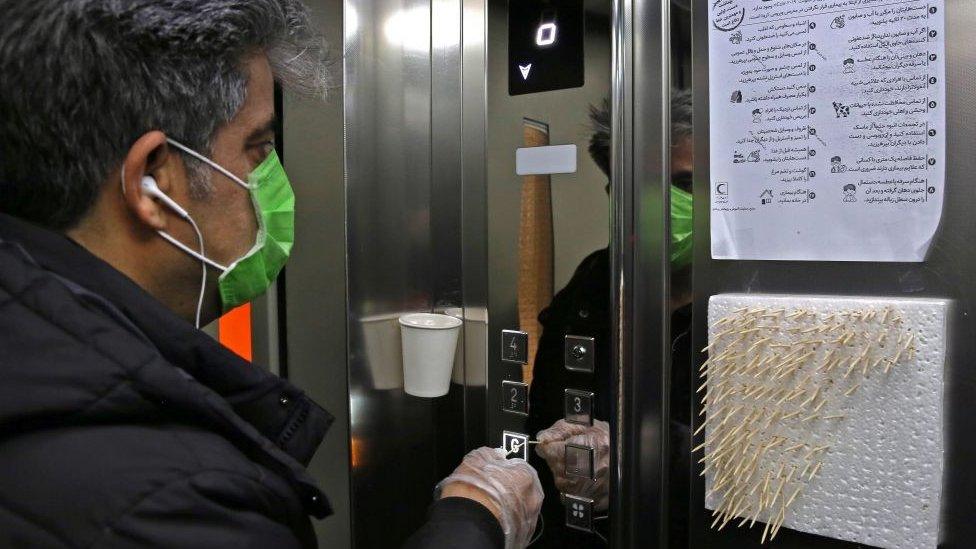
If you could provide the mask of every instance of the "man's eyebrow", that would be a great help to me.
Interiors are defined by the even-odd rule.
[[[276,115],[274,115],[259,127],[251,131],[247,138],[247,141],[251,141],[269,133],[273,133],[277,125],[277,119]]]

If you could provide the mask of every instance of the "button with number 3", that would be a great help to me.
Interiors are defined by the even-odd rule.
[[[566,421],[570,423],[585,425],[593,425],[593,400],[595,396],[593,392],[584,391],[573,389],[566,389],[564,400],[564,416]]]

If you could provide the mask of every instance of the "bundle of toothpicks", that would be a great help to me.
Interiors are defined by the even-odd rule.
[[[708,474],[708,497],[718,496],[711,526],[720,530],[737,518],[739,527],[765,522],[760,543],[773,540],[789,516],[791,507],[802,499],[803,491],[829,463],[831,450],[830,433],[851,412],[850,399],[856,399],[864,379],[886,375],[901,363],[914,358],[917,348],[916,334],[904,328],[900,312],[892,308],[817,313],[798,308],[740,308],[711,324],[709,344],[701,351],[709,355],[700,368],[701,422],[694,435],[705,432],[705,439],[692,452],[703,451],[701,476]]]

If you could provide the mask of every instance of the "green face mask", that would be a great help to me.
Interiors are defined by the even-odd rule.
[[[249,176],[249,189],[258,224],[256,242],[249,252],[232,264],[219,278],[219,288],[224,313],[264,294],[280,273],[288,259],[294,242],[294,227],[295,195],[277,153],[273,150],[268,156]]]
[[[169,139],[171,145],[207,164],[233,181],[249,192],[254,209],[258,227],[255,243],[247,253],[228,266],[223,266],[206,257],[203,246],[202,235],[197,231],[200,242],[200,252],[191,249],[164,233],[160,234],[183,251],[222,272],[218,280],[223,313],[251,301],[266,292],[286,263],[294,242],[294,221],[295,199],[291,185],[277,155],[273,150],[249,176],[248,184],[218,164],[187,147]],[[201,298],[197,313],[198,326],[203,293],[201,288]],[[192,219],[186,216],[187,220],[197,228]]]
[[[672,268],[679,269],[689,265],[692,259],[692,196],[693,195],[671,184],[670,189],[671,231],[671,259]]]

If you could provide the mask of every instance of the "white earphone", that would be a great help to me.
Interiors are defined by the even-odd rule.
[[[141,178],[140,186],[143,193],[151,197],[158,199],[170,209],[184,219],[189,219],[189,214],[167,195],[159,189],[157,184],[154,178],[148,175]]]
[[[167,207],[191,225],[197,236],[199,251],[190,248],[165,231],[161,230],[156,231],[159,236],[189,255],[201,261],[201,283],[195,318],[195,324],[196,328],[201,328],[201,315],[206,286],[207,265],[214,267],[222,273],[228,271],[227,267],[221,265],[206,257],[202,233],[196,223],[188,213],[166,194],[159,189],[157,183],[153,177],[146,175],[140,181],[140,188],[145,195],[159,200]],[[123,196],[126,192],[125,183],[125,166],[123,162],[120,175]]]

